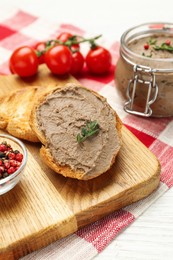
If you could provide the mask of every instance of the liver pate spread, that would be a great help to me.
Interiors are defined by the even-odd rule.
[[[108,104],[105,98],[96,96],[89,90],[74,84],[69,84],[65,87],[55,91],[47,96],[45,101],[38,107],[36,117],[37,115],[37,121],[40,129],[44,134],[47,140],[47,145],[55,161],[56,162],[61,165],[69,165],[73,171],[81,171],[90,175],[91,175],[97,172],[104,172],[111,166],[115,154],[119,149],[120,146],[119,139],[116,128],[116,122],[115,113]],[[97,120],[100,130],[97,134],[87,138],[83,143],[78,143],[76,138],[77,134],[81,132],[81,128],[89,121],[93,121]]]
[[[160,34],[154,34],[152,35],[143,37],[135,38],[128,42],[127,45],[128,50],[131,56],[131,61],[135,64],[151,67],[153,69],[173,69],[173,37],[168,35]],[[173,73],[168,73],[164,72],[160,73],[155,73],[156,79],[156,83],[158,86],[158,95],[156,100],[151,106],[153,112],[152,116],[173,116]],[[117,88],[126,100],[126,92],[129,81],[131,79],[134,77],[133,66],[127,63],[123,57],[120,58],[117,64],[116,77]],[[147,85],[141,84],[137,84],[137,88],[135,94],[134,109],[138,111],[144,111],[144,107],[145,107],[148,89]],[[147,79],[147,76],[141,76],[145,79]],[[166,48],[170,48],[170,51],[166,50]],[[139,56],[135,56],[136,53]],[[152,92],[151,97],[152,99]]]

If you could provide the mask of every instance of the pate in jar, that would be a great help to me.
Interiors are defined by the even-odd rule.
[[[169,23],[147,23],[130,29],[123,34],[121,38],[120,57],[117,64],[115,77],[117,89],[126,100],[124,107],[125,111],[129,113],[149,117],[149,116],[162,117],[173,116],[173,24]]]

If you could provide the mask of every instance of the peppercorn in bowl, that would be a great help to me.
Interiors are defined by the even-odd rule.
[[[22,176],[24,168],[25,168],[27,160],[27,151],[24,144],[18,139],[10,135],[4,134],[0,134],[0,195],[1,195],[11,190],[20,180]]]

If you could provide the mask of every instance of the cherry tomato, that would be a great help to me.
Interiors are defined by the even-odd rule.
[[[66,32],[62,32],[57,38],[59,40],[63,42],[63,43],[67,41],[68,39],[69,41],[69,37],[70,39],[73,35],[70,33]],[[72,50],[79,50],[80,47],[79,44],[73,44],[72,46]]]
[[[62,34],[61,32],[57,38],[58,39],[62,41],[62,42],[66,42],[67,40],[73,36],[71,33],[66,32],[62,32]]]
[[[35,52],[32,48],[25,46],[17,49],[13,52],[10,58],[9,64],[9,68],[15,73],[22,77],[28,77],[33,75],[37,73],[38,67],[38,60],[37,56]]]
[[[97,74],[102,74],[108,72],[111,66],[111,56],[110,52],[106,49],[100,46],[98,46],[95,48],[90,50],[87,55],[86,58],[86,63],[88,68],[90,72]]]
[[[36,52],[38,58],[39,64],[43,64],[45,62],[44,59],[44,54],[43,52],[40,56],[40,53],[44,51],[46,47],[46,43],[44,42],[39,42],[35,45],[34,50],[35,48]]]
[[[84,63],[84,58],[83,56],[80,52],[76,52],[72,54],[73,60],[72,58],[72,63],[70,73],[74,75],[79,74],[82,70]]]
[[[56,45],[48,50],[45,54],[45,62],[50,70],[55,74],[60,75],[62,75],[67,73],[70,71],[72,63],[72,56],[71,52],[68,47],[67,47],[63,45]]]

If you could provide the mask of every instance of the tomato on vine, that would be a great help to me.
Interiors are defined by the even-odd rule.
[[[45,62],[44,59],[44,53],[46,50],[46,43],[44,42],[38,42],[34,47],[34,48],[36,51],[36,53],[38,58],[39,64],[43,64]]]
[[[72,63],[72,54],[69,48],[63,45],[57,45],[53,47],[52,47],[46,51],[45,56],[45,62],[48,67],[51,71],[53,73],[58,75],[62,75],[70,72],[71,67]]]
[[[62,32],[57,38],[57,40],[59,40],[63,43],[64,43],[73,38],[74,34],[73,36],[71,33],[66,32]],[[80,46],[79,44],[74,44],[71,46],[72,50],[79,50]]]
[[[76,75],[80,73],[82,71],[84,63],[84,58],[82,54],[80,53],[82,52],[76,51],[78,52],[74,52],[72,55],[73,59],[72,58],[72,63],[70,72],[72,75]]]
[[[101,37],[101,35],[91,38],[85,38],[81,36],[75,35],[70,34],[72,33],[63,32],[55,39],[51,39],[46,42],[38,42],[34,48],[29,47],[25,46],[19,48],[14,51],[10,58],[9,64],[9,68],[12,73],[15,73],[22,77],[27,77],[32,76],[37,73],[39,63],[40,64],[45,63],[52,73],[59,75],[62,75],[68,73],[75,75],[79,74],[82,70],[85,61],[88,68],[90,72],[97,74],[103,74],[109,71],[111,64],[111,56],[110,52],[106,49],[100,46],[96,45],[95,41]],[[88,53],[85,60],[79,49],[81,44],[86,42],[90,44],[91,48]]]
[[[37,72],[39,63],[38,60],[37,56],[35,52],[31,47],[25,46],[17,49],[13,52],[10,58],[9,65],[9,67],[12,72],[17,74],[22,77],[27,77],[35,75]]]
[[[111,62],[112,58],[110,52],[106,49],[100,46],[96,46],[93,48],[91,48],[86,57],[86,63],[89,70],[91,72],[95,74],[103,74],[109,71],[111,66]]]

